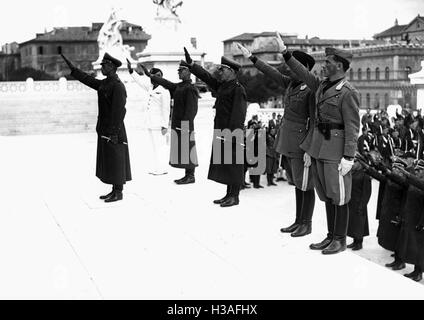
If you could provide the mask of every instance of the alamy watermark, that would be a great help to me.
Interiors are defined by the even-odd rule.
[[[249,173],[253,175],[260,175],[264,173],[266,168],[266,129],[261,129],[257,130],[249,129],[245,131],[241,129],[236,129],[232,131],[228,129],[214,129],[213,135],[212,154],[212,163],[228,165],[233,164],[242,165],[249,164]],[[195,141],[194,132],[190,130],[189,121],[182,121],[181,126],[171,130],[171,143],[178,144],[171,147],[171,151],[170,160],[171,164],[182,164],[197,163],[197,158],[195,149],[190,150],[190,142]]]

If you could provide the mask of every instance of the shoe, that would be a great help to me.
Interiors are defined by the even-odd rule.
[[[302,223],[304,224],[300,224],[296,230],[292,233],[291,234],[292,237],[301,237],[307,235],[311,233],[311,223]]]
[[[358,243],[353,247],[352,248],[351,247],[352,251],[357,251],[362,249],[363,247],[362,243]]]
[[[352,244],[347,245],[347,248],[351,249],[355,247],[356,244],[355,241],[351,243]]]
[[[175,183],[180,185],[187,184],[195,183],[195,178],[191,176],[187,176],[189,177],[186,177],[182,179],[175,181]]]
[[[421,272],[415,275],[416,276],[409,278],[417,282],[421,281],[422,279],[422,274]]]
[[[410,273],[404,274],[404,276],[408,278],[412,278],[418,275],[418,272],[415,270]]]
[[[183,177],[179,179],[173,181],[176,182],[174,183],[178,184],[182,181],[186,179],[186,176]]]
[[[288,227],[284,228],[282,228],[279,230],[283,233],[291,233],[295,231],[299,226],[299,224],[295,222],[296,223],[294,223]]]
[[[264,188],[262,185],[258,184],[253,186],[255,187],[254,188],[258,189],[263,188]]]
[[[386,267],[391,268],[397,264],[398,262],[399,261],[395,260],[393,262],[385,264]]]
[[[327,236],[324,240],[319,243],[312,244],[308,247],[312,250],[322,250],[328,247],[332,241],[332,238],[328,237]]]
[[[238,197],[232,196],[229,197],[229,198],[219,205],[222,207],[228,207],[232,206],[237,205],[239,204],[239,200]]]
[[[123,199],[123,195],[122,192],[114,192],[110,197],[105,200],[106,203],[118,201]]]
[[[268,183],[267,186],[276,186],[278,185],[273,182],[270,183]]]
[[[346,248],[346,240],[344,239],[339,240],[333,239],[333,240],[322,252],[322,254],[326,254],[327,255],[332,254],[336,254],[341,252],[345,250]]]
[[[251,184],[246,182],[244,182],[243,185],[245,188],[250,188]]]
[[[401,270],[405,268],[406,267],[405,263],[401,262],[397,262],[392,268],[392,270]]]
[[[106,195],[103,195],[99,197],[101,200],[104,200],[110,197],[114,193],[113,189],[111,192]]]
[[[229,197],[229,195],[226,195],[226,196],[220,199],[216,200],[213,201],[214,204],[220,204],[226,201]]]

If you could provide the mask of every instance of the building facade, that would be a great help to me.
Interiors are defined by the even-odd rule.
[[[383,109],[392,104],[399,104],[404,107],[409,108],[416,109],[416,103],[417,91],[415,85],[411,85],[408,75],[416,72],[421,69],[421,61],[424,60],[424,45],[416,44],[408,44],[404,43],[395,43],[356,48],[352,48],[353,58],[350,69],[348,72],[348,79],[360,92],[361,108]],[[315,69],[317,73],[322,75],[321,71],[321,67],[325,60],[325,53],[324,51],[311,54],[317,61]]]
[[[63,53],[80,68],[85,71],[89,71],[93,70],[92,64],[99,56],[99,49],[97,40],[99,32],[103,24],[101,23],[93,23],[91,27],[77,27],[55,28],[49,32],[37,34],[34,39],[24,42],[19,45],[19,49],[21,60],[21,67],[30,67],[38,70],[42,70],[51,75],[56,77],[60,77],[69,73],[69,71],[60,54]],[[131,55],[136,59],[135,53],[143,51],[147,45],[148,40],[152,37],[145,32],[141,26],[135,25],[124,21],[120,29],[124,44],[131,46],[135,48]]]
[[[378,40],[382,40],[390,42],[397,41],[405,41],[409,43],[412,42],[424,43],[424,17],[417,15],[409,24],[401,25],[398,24],[398,20],[396,18],[394,26],[375,35],[374,34],[374,39]]]
[[[7,81],[9,78],[9,74],[19,68],[21,64],[20,61],[19,47],[17,43],[13,42],[8,44],[3,45],[0,52],[0,81]]]

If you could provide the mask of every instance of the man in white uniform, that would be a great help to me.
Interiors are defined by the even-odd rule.
[[[131,64],[128,62],[128,69],[132,77],[135,81],[148,95],[148,99],[146,109],[147,118],[145,122],[147,127],[147,131],[149,136],[152,158],[151,166],[149,169],[149,173],[155,175],[160,175],[167,174],[168,156],[168,152],[165,151],[167,145],[166,136],[169,124],[170,108],[170,100],[171,100],[169,91],[161,86],[152,84],[150,80],[147,76],[141,75],[135,70],[131,68]],[[157,68],[151,68],[150,73],[157,76],[162,77],[163,75],[162,71]]]

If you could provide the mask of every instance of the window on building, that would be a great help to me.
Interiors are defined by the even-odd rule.
[[[384,95],[384,105],[387,109],[387,105],[388,106],[390,101],[389,100],[389,95],[390,94],[386,93]]]
[[[370,94],[368,92],[366,95],[366,107],[369,108],[370,108],[371,104]]]
[[[404,78],[408,79],[408,75],[410,74],[412,70],[411,67],[407,66],[405,69],[406,77]]]
[[[43,46],[39,46],[38,49],[38,53],[39,55],[43,55],[44,53]]]
[[[389,67],[386,67],[385,70],[385,80],[389,80],[390,78],[390,71]]]
[[[58,54],[62,54],[62,47],[60,46],[57,47],[57,52]]]
[[[362,80],[362,71],[360,67],[358,70],[358,80]]]
[[[374,107],[375,109],[379,109],[380,107],[380,101],[379,94],[377,93],[375,94]]]
[[[375,69],[375,72],[376,80],[380,80],[380,71],[378,67]]]
[[[354,73],[353,69],[350,69],[350,80],[353,80],[354,78]]]
[[[371,69],[369,68],[367,68],[366,72],[366,76],[367,80],[371,80]]]

